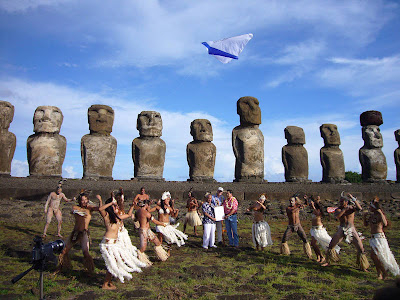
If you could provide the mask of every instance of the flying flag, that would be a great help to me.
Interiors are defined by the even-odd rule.
[[[229,63],[233,59],[238,59],[238,55],[240,54],[246,45],[251,39],[254,35],[250,33],[238,36],[227,38],[221,40],[204,42],[202,44],[208,49],[208,53],[213,56],[224,64]]]

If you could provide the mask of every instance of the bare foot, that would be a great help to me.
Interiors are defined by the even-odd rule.
[[[43,239],[47,237],[47,234],[43,234],[42,237]]]
[[[331,265],[327,262],[320,265],[324,267],[330,266]]]
[[[61,238],[63,238],[63,236],[59,233],[56,235]]]
[[[380,280],[383,280],[384,279],[381,273],[380,276],[379,274],[377,278]]]
[[[115,290],[116,288],[116,286],[111,283],[104,283],[102,287],[102,289],[109,290]]]
[[[322,258],[319,262],[322,264],[326,261],[324,256],[323,258],[322,256]]]

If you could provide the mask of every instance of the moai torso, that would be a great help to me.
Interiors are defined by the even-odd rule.
[[[339,147],[340,143],[340,136],[337,129],[337,126],[333,124],[324,124],[320,126],[321,137],[324,139],[324,146],[320,150],[320,159],[323,171],[322,181],[329,183],[345,183],[345,169],[343,153]]]
[[[62,166],[64,161],[66,149],[66,141],[65,137],[60,135],[59,133],[63,119],[62,111],[58,107],[50,106],[39,106],[35,111],[33,121],[35,134],[31,135],[27,140],[27,154],[30,176],[45,177],[62,177]]]
[[[112,174],[117,148],[117,140],[111,135],[114,118],[114,112],[111,107],[104,105],[92,105],[88,110],[88,120],[90,133],[82,137],[81,142],[81,153],[83,168],[83,179],[102,179],[111,180],[113,179]]]
[[[237,112],[240,117],[240,125],[234,128],[232,132],[232,145],[235,157],[235,181],[242,182],[264,182],[264,137],[260,129],[258,128],[261,123],[261,111],[259,105],[259,101],[253,97],[242,97],[237,102]]]
[[[143,111],[138,115],[137,124],[137,128],[139,131],[140,137],[134,139],[132,143],[132,157],[134,165],[134,178],[140,180],[151,180],[164,181],[163,172],[165,159],[166,145],[164,141],[160,137],[162,134],[162,121],[160,113],[152,111]]]
[[[382,136],[380,132],[379,125],[383,124],[381,113],[376,111],[368,111],[361,114],[360,119],[362,127],[362,137],[364,141],[364,146],[359,151],[359,159],[362,169],[362,176],[363,182],[368,182],[385,183],[387,175],[387,167],[386,158],[383,152],[382,153],[383,141]]]
[[[400,129],[399,129],[394,132],[394,133],[396,141],[399,143],[399,147],[394,151],[394,159],[396,167],[396,182],[399,183],[400,183]]]
[[[11,122],[12,122],[14,114],[14,106],[10,103],[6,101],[0,101],[0,176],[4,176],[6,177],[10,176],[11,168],[11,163],[14,155],[16,144],[16,138],[13,133],[8,131]]]
[[[191,124],[191,135],[193,136],[194,140],[187,145],[186,154],[187,152],[187,160],[189,167],[189,181],[194,181],[211,182],[215,181],[213,177],[214,173],[216,153],[216,146],[211,142],[213,139],[212,127],[210,121],[205,119],[196,119]]]
[[[285,137],[289,143],[282,147],[282,161],[284,165],[285,173],[285,180],[288,182],[308,182],[308,155],[307,151],[302,144],[305,144],[305,137],[303,129],[299,127],[293,126],[287,126],[284,131],[285,131]]]

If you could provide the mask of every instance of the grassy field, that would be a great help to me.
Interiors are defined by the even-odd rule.
[[[189,237],[187,244],[180,248],[172,247],[170,260],[162,263],[156,261],[151,247],[147,252],[154,263],[152,267],[135,274],[132,280],[123,284],[115,280],[117,291],[104,291],[100,288],[105,274],[105,267],[99,251],[99,244],[105,231],[100,218],[94,217],[90,225],[92,241],[91,252],[95,262],[95,274],[91,276],[85,272],[82,262],[82,254],[79,247],[72,250],[73,271],[56,275],[46,271],[44,278],[45,299],[128,299],[132,298],[155,299],[313,299],[370,299],[377,288],[393,285],[393,278],[385,281],[376,280],[376,271],[370,259],[371,266],[367,274],[355,268],[356,252],[353,246],[342,243],[341,260],[338,264],[327,268],[322,267],[314,260],[308,260],[303,253],[302,242],[293,234],[289,244],[292,252],[290,256],[279,255],[280,240],[286,228],[286,221],[270,221],[274,244],[263,252],[258,252],[253,249],[251,239],[251,216],[244,216],[239,221],[240,248],[221,247],[206,251],[201,248],[202,238],[193,236],[192,228],[188,229]],[[3,206],[0,219],[0,299],[39,299],[38,272],[34,270],[15,284],[11,284],[11,279],[31,266],[30,262],[34,236],[42,233],[45,218],[40,213],[16,217]],[[387,232],[389,243],[398,261],[400,261],[400,250],[399,220],[392,220],[391,228]],[[125,224],[129,231],[134,245],[139,245],[139,238],[130,221]],[[55,241],[56,224],[55,219],[49,229],[49,235],[45,242]],[[63,226],[63,234],[67,237],[74,224],[67,218]],[[327,219],[325,225],[331,234],[336,230],[337,223],[332,219]],[[357,229],[369,238],[369,230],[363,227],[358,218]],[[310,221],[303,221],[303,228],[309,233]],[[368,240],[363,240],[366,251],[370,250]]]

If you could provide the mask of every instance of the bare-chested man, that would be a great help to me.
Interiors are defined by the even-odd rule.
[[[84,257],[83,260],[84,265],[89,272],[94,272],[94,267],[93,260],[89,253],[90,237],[89,231],[88,227],[92,216],[92,211],[98,211],[100,206],[102,206],[101,198],[99,198],[99,206],[93,206],[89,205],[89,199],[87,194],[84,192],[78,196],[78,205],[73,207],[71,212],[75,218],[75,225],[73,230],[69,238],[66,242],[66,245],[63,251],[59,257],[59,267],[61,270],[65,268],[71,268],[70,260],[68,254],[71,249],[76,243],[80,243]]]
[[[202,223],[197,211],[197,210],[199,206],[198,200],[193,196],[191,190],[188,194],[188,198],[186,208],[187,206],[188,211],[185,217],[185,219],[183,229],[183,233],[185,233],[187,224],[194,227],[194,235],[197,236],[197,234],[196,227],[202,225]]]
[[[372,236],[370,240],[371,252],[371,257],[374,262],[378,275],[378,279],[385,279],[389,270],[394,276],[400,276],[400,270],[398,265],[393,254],[390,249],[384,232],[384,228],[388,226],[388,222],[384,213],[381,208],[378,198],[375,198],[370,204],[370,212],[364,215],[364,226],[370,226],[371,234]]]
[[[271,233],[269,225],[264,219],[264,211],[267,210],[265,203],[266,199],[265,195],[261,195],[258,201],[252,204],[246,211],[253,211],[254,221],[252,227],[252,236],[254,245],[257,250],[262,250],[267,246],[273,244],[271,237]]]
[[[138,252],[138,257],[140,261],[144,263],[148,266],[151,266],[152,264],[145,253],[147,246],[148,239],[149,240],[154,243],[155,247],[154,248],[158,259],[162,261],[166,261],[169,256],[167,252],[163,249],[161,243],[155,234],[151,231],[150,226],[150,221],[157,225],[166,226],[169,224],[165,223],[159,221],[154,218],[148,210],[149,204],[149,200],[139,200],[137,204],[140,208],[135,212],[136,218],[139,223],[140,248]]]
[[[311,259],[312,257],[312,253],[310,245],[308,241],[307,242],[307,237],[305,232],[301,225],[299,215],[300,209],[304,209],[304,205],[300,204],[298,198],[293,196],[289,200],[289,205],[286,209],[288,220],[288,225],[282,239],[281,254],[288,255],[290,254],[290,250],[287,242],[292,232],[296,232],[300,238],[303,242],[303,248],[306,255]]]
[[[334,213],[336,218],[339,220],[340,224],[336,233],[334,234],[327,250],[327,262],[321,266],[327,266],[333,262],[337,262],[339,258],[334,248],[337,245],[345,238],[345,240],[348,244],[353,243],[357,250],[357,264],[360,269],[367,272],[369,265],[364,249],[362,242],[356,229],[354,223],[355,212],[363,210],[361,206],[355,197],[353,197],[350,193],[346,196],[342,195],[340,199],[339,206]]]
[[[47,235],[47,230],[51,222],[53,215],[54,214],[58,222],[57,235],[58,237],[63,238],[61,234],[62,217],[62,213],[60,208],[60,204],[61,200],[68,202],[75,200],[75,196],[73,199],[68,199],[62,191],[62,187],[58,186],[56,190],[56,192],[51,192],[48,197],[46,202],[44,211],[46,215],[46,223],[44,228],[43,237],[44,239]]]
[[[145,201],[143,200],[149,200],[149,196],[147,193],[146,195],[145,188],[143,187],[140,188],[140,193],[135,196],[134,201],[137,204],[139,200]]]

